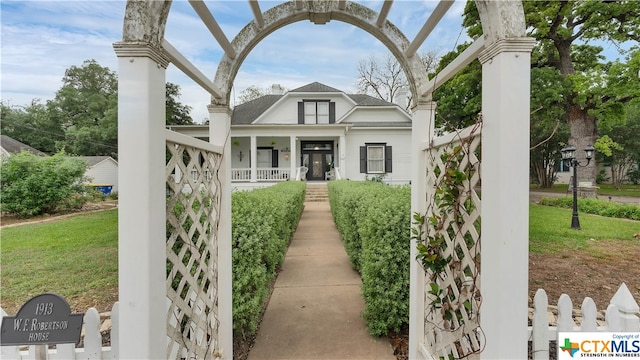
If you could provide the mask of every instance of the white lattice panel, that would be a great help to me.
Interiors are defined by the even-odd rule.
[[[166,357],[176,359],[213,359],[219,351],[218,280],[218,245],[217,240],[220,203],[220,182],[217,177],[219,167],[221,163],[221,154],[167,140],[167,154],[166,177],[167,198],[166,285],[168,307],[167,316],[167,334],[169,338]]]
[[[446,359],[466,357],[481,351],[483,338],[479,324],[479,311],[481,302],[480,285],[480,230],[481,202],[476,189],[480,184],[480,123],[453,135],[426,150],[427,166],[427,185],[430,190],[427,199],[427,209],[424,226],[425,235],[423,241],[431,239],[443,239],[436,249],[447,262],[443,270],[437,273],[426,267],[425,302],[425,332],[424,345],[429,353]],[[449,181],[456,177],[458,181]]]

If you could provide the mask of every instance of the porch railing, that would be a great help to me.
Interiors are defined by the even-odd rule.
[[[258,168],[256,174],[256,181],[260,182],[264,182],[285,181],[289,180],[291,176],[291,172],[289,168]],[[247,182],[251,181],[251,168],[236,168],[231,170],[231,181],[240,182]]]

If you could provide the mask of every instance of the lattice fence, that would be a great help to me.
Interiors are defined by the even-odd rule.
[[[476,190],[480,183],[480,143],[481,121],[471,127],[435,140],[433,144],[426,150],[427,168],[427,188],[434,190],[428,192],[426,213],[422,219],[421,237],[423,245],[421,263],[426,272],[424,320],[425,327],[424,350],[433,356],[446,359],[466,357],[478,353],[482,350],[483,340],[479,319],[479,311],[482,298],[480,292],[480,232],[481,210],[480,197]]]
[[[175,359],[208,359],[217,357],[219,353],[218,272],[218,232],[221,185],[217,176],[221,161],[221,152],[212,145],[193,139],[186,139],[178,134],[168,132],[166,146],[167,155],[166,176],[167,199],[166,242],[166,286],[168,307],[167,312],[167,334],[170,339],[167,348],[167,357]]]

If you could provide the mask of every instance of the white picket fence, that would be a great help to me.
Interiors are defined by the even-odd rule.
[[[55,349],[48,349],[46,354],[37,354],[43,346],[30,345],[27,348],[19,346],[0,346],[0,358],[8,360],[39,359],[44,358],[54,360],[58,359],[62,360],[99,359],[118,359],[118,302],[113,305],[111,312],[111,318],[112,326],[110,334],[110,338],[111,346],[102,347],[102,336],[100,332],[101,322],[99,313],[94,307],[87,310],[84,316],[83,331],[82,329],[84,348],[75,348],[75,344],[58,344]],[[6,312],[0,307],[0,325],[2,321],[2,317],[7,316]]]
[[[557,339],[558,332],[568,332],[572,331],[583,332],[597,332],[601,331],[616,332],[640,332],[640,319],[639,315],[640,309],[632,294],[623,282],[609,303],[605,313],[604,322],[596,320],[598,314],[595,303],[590,297],[586,297],[582,303],[580,311],[574,319],[574,310],[572,301],[568,295],[562,294],[559,299],[557,307],[557,318],[549,311],[548,298],[546,293],[543,289],[539,289],[534,296],[534,309],[529,330],[529,337],[532,342],[532,359],[537,360],[549,360],[549,342]]]

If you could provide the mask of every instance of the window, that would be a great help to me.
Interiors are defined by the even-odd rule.
[[[384,146],[380,145],[371,145],[367,147],[367,173],[384,173]]]
[[[392,147],[388,146],[384,143],[371,143],[360,147],[360,173],[368,173],[373,174],[388,173],[392,172]]]
[[[298,103],[298,124],[330,124],[335,123],[335,103],[327,100],[305,100]]]

